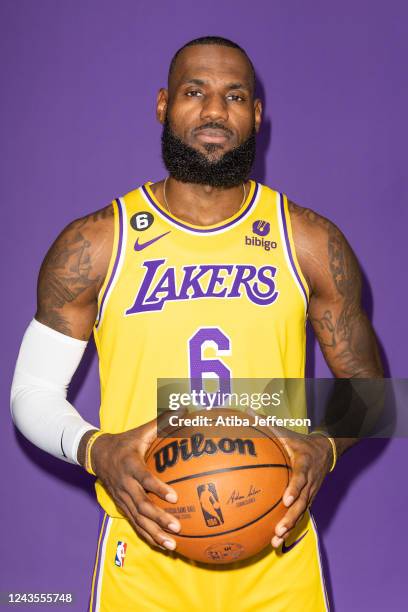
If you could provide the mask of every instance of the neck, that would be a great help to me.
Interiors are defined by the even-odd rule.
[[[181,182],[169,177],[166,183],[165,194],[164,190],[164,180],[156,183],[151,186],[152,191],[163,207],[167,209],[166,200],[171,213],[180,219],[195,225],[206,226],[218,223],[234,215],[239,209],[243,201],[245,188],[245,200],[249,192],[249,181],[227,189],[198,184]]]

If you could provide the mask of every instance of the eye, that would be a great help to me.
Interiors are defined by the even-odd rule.
[[[203,94],[199,91],[197,90],[194,90],[186,92],[186,95],[190,97],[197,97],[202,95]]]
[[[229,99],[232,99],[234,101],[243,102],[245,99],[241,96],[237,94],[230,94],[226,97]]]

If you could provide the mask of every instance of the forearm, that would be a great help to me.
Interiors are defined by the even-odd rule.
[[[337,378],[347,378],[351,379],[366,378],[380,378],[384,375],[376,336],[371,324],[366,315],[361,309],[360,305],[346,306],[339,312],[327,303],[320,304],[319,299],[315,299],[310,313],[311,323],[325,359],[333,374]]]
[[[69,337],[33,320],[28,327],[24,336],[17,361],[11,391],[11,400],[10,405],[13,421],[22,434],[34,444],[45,451],[63,460],[76,464],[78,446],[85,432],[95,428],[90,423],[86,422],[66,398],[68,386],[85,350],[86,342]]]

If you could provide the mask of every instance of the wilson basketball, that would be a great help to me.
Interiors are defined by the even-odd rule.
[[[177,543],[177,552],[191,559],[206,563],[223,564],[245,559],[257,553],[270,544],[276,525],[286,512],[282,499],[283,493],[289,482],[290,468],[288,457],[279,439],[267,429],[251,425],[242,427],[180,427],[169,437],[158,438],[149,449],[146,458],[147,467],[162,480],[174,488],[179,496],[176,505],[162,500],[153,494],[149,494],[154,503],[179,520],[182,527],[178,534],[171,534]],[[244,413],[225,409],[211,411],[212,422],[221,415],[244,417]]]

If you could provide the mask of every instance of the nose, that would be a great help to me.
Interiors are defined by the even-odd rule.
[[[228,120],[228,110],[227,103],[224,97],[216,94],[212,94],[205,96],[201,110],[200,116],[202,120],[220,121],[225,122]]]

